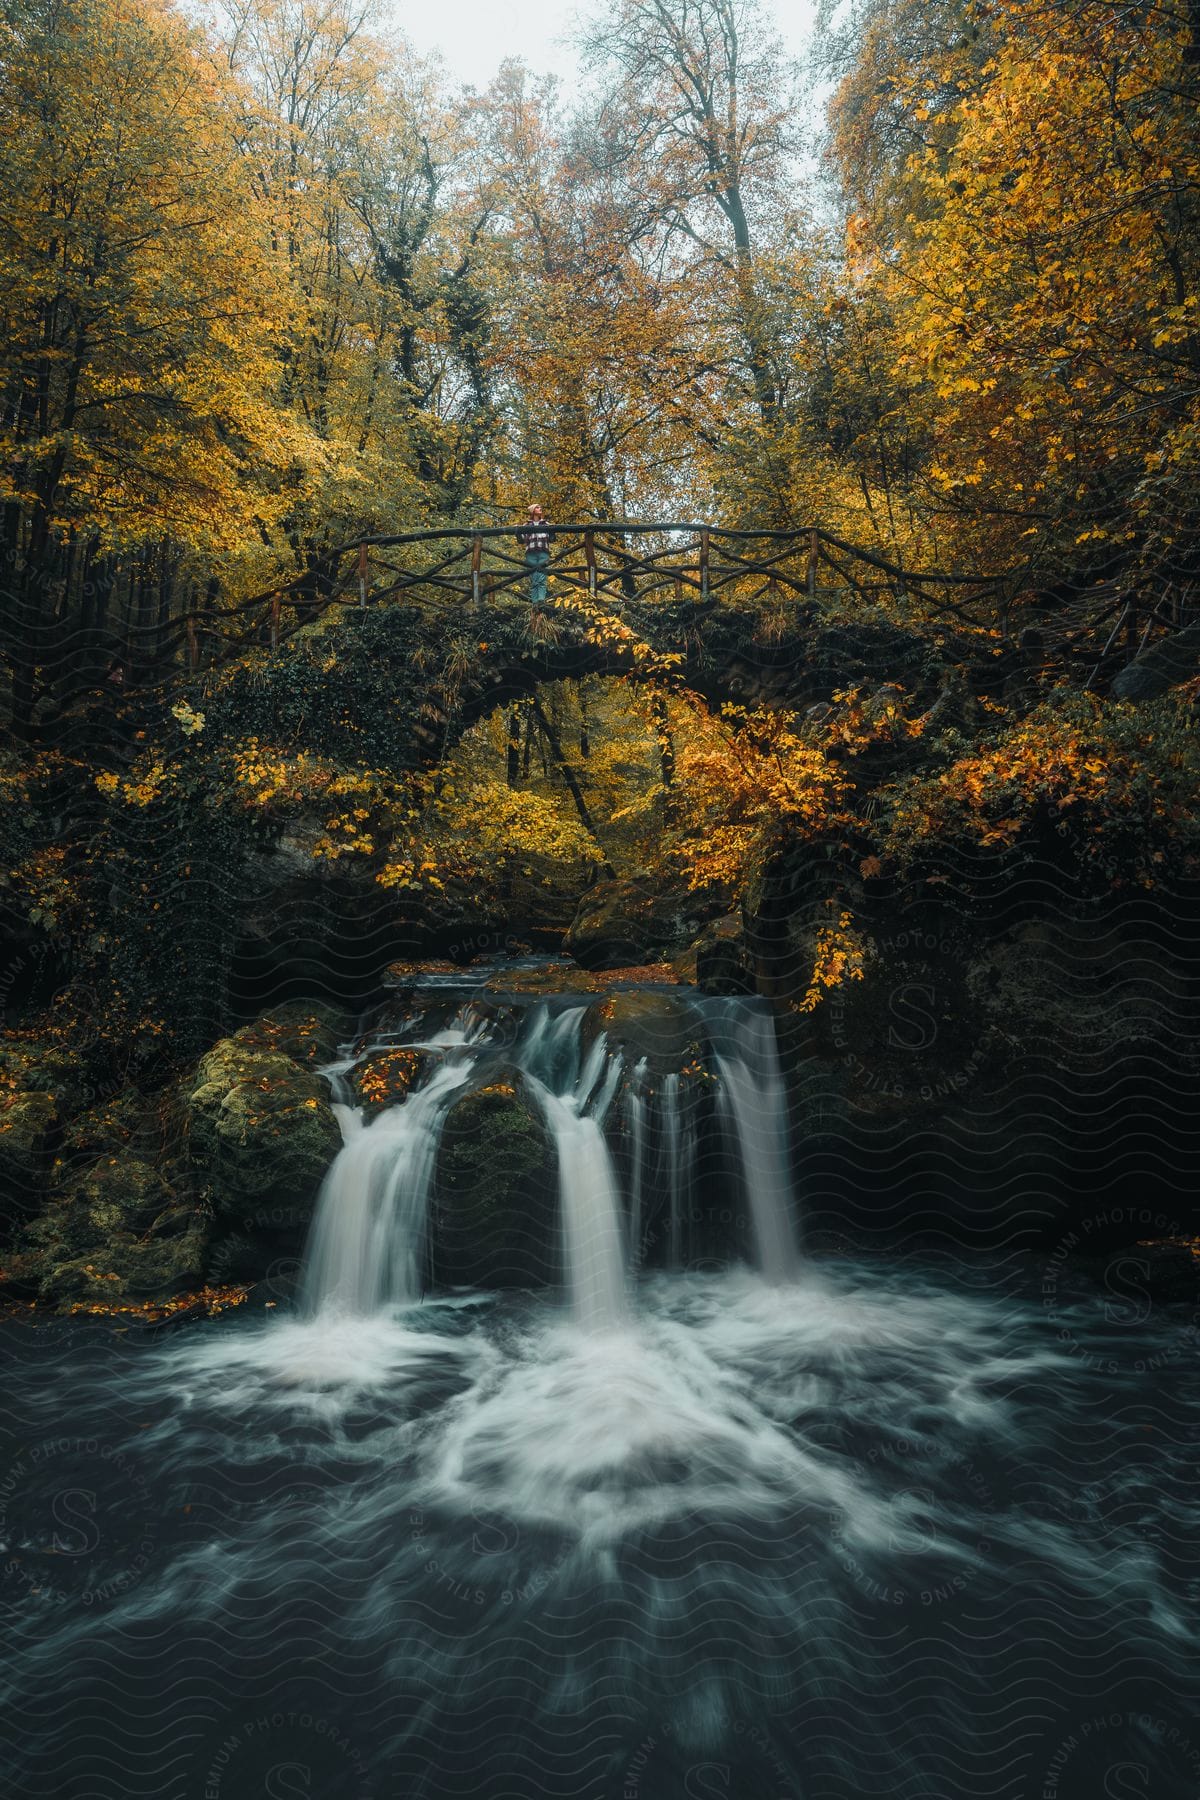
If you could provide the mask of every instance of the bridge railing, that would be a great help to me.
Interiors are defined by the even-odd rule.
[[[550,552],[546,574],[548,603],[580,600],[618,613],[632,604],[690,601],[698,611],[721,602],[753,603],[767,596],[809,598],[835,591],[856,593],[866,599],[885,594],[918,597],[923,608],[979,624],[978,603],[988,601],[991,618],[1011,586],[1011,577],[906,568],[878,553],[865,550],[816,525],[790,530],[736,529],[686,521],[584,522],[549,526]],[[323,553],[298,575],[242,602],[222,607],[213,596],[176,622],[164,640],[162,625],[156,627],[156,657],[180,656],[188,669],[215,665],[256,646],[274,648],[333,608],[361,608],[407,597],[469,612],[504,599],[529,603],[531,574],[515,526],[424,530],[388,536],[367,536]]]

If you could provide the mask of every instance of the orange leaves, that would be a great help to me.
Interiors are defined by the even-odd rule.
[[[801,1012],[812,1012],[829,991],[847,981],[860,981],[864,979],[864,965],[867,949],[865,941],[855,929],[849,912],[841,911],[835,924],[818,928],[814,962],[807,990],[799,1006]]]
[[[696,824],[681,841],[680,852],[691,887],[719,884],[740,885],[769,843],[784,832],[795,838],[817,837],[842,820],[849,784],[822,749],[800,737],[791,716],[763,708],[750,711],[726,705],[721,723],[707,719],[697,707],[692,709],[693,736],[677,753],[678,778]]]
[[[973,565],[1003,567],[1041,542],[1070,565],[1110,542],[1146,540],[1172,569],[1171,536],[1187,526],[1200,455],[1194,373],[1198,264],[1194,222],[1170,200],[1200,175],[1192,106],[1177,83],[1182,23],[1166,11],[1132,16],[1115,7],[1046,8],[1026,0],[1001,0],[951,58],[942,60],[935,27],[903,0],[897,14],[869,28],[834,118],[846,177],[860,204],[848,236],[857,311],[866,321],[879,309],[873,344],[880,400],[901,406],[907,429],[889,457],[911,465],[913,442],[925,445],[911,491],[914,510],[932,515]],[[896,486],[884,475],[890,522]]]
[[[243,1304],[249,1291],[249,1284],[220,1286],[211,1284],[199,1290],[162,1299],[145,1301],[75,1302],[67,1309],[71,1315],[130,1317],[148,1322],[157,1322],[183,1313],[202,1312],[210,1317]],[[93,1280],[118,1281],[119,1275],[100,1271],[88,1264],[85,1271]]]
[[[1186,704],[1174,697],[1135,708],[1064,689],[1007,731],[963,755],[941,774],[914,778],[885,792],[890,814],[884,849],[906,867],[921,850],[928,853],[965,840],[984,848],[1007,849],[1044,830],[1063,830],[1080,865],[1096,865],[1117,880],[1128,876],[1151,884],[1163,870],[1169,843],[1182,855],[1196,854],[1193,796],[1200,783],[1200,750]]]

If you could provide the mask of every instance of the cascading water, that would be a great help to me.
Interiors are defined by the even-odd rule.
[[[792,1208],[786,1117],[786,1094],[777,1052],[773,1023],[766,1011],[749,1009],[737,1012],[733,1047],[716,1058],[719,1075],[718,1103],[740,1147],[743,1178],[751,1215],[757,1265],[770,1280],[785,1281],[794,1277],[799,1267],[799,1248]]]
[[[653,1207],[669,1268],[683,1262],[702,1111],[682,1069],[651,1079],[646,1056],[633,1060],[601,1032],[584,1042],[589,1002],[533,1002],[518,1013],[515,1043],[509,1017],[466,1005],[442,1032],[422,1038],[418,1020],[409,1044],[433,1054],[433,1067],[423,1084],[368,1125],[348,1103],[353,1056],[328,1067],[346,1140],[322,1188],[305,1260],[302,1288],[305,1309],[361,1314],[418,1300],[428,1256],[428,1216],[443,1128],[455,1102],[501,1061],[517,1071],[557,1150],[563,1276],[576,1322],[594,1331],[627,1316],[629,1264],[640,1261],[644,1227]],[[770,1015],[758,1001],[697,999],[691,1003],[698,1033],[712,1042],[717,1119],[749,1201],[754,1259],[772,1281],[794,1278],[799,1265],[789,1164],[785,1095]],[[615,1157],[608,1135],[626,1136],[629,1154]]]
[[[465,1083],[471,1072],[470,1062],[445,1063],[408,1105],[382,1113],[369,1127],[351,1126],[347,1140],[324,1185],[305,1263],[302,1287],[303,1304],[312,1312],[328,1306],[347,1311],[370,1312],[385,1304],[413,1301],[420,1297],[425,1221],[441,1127],[453,1093]]]
[[[1113,1305],[1117,1289],[1008,1252],[989,1272],[973,1245],[958,1267],[890,1253],[798,1258],[789,1184],[784,1093],[769,1010],[756,1000],[631,996],[638,1004],[484,997],[465,1007],[441,977],[440,995],[326,1070],[347,1141],[327,1181],[306,1260],[306,1312],[230,1310],[147,1341],[87,1317],[56,1320],[47,1339],[0,1320],[10,1454],[0,1477],[6,1779],[14,1796],[87,1793],[99,1800],[298,1793],[353,1800],[403,1793],[453,1800],[536,1794],[548,1800],[855,1800],[864,1792],[1090,1800],[1109,1791],[1194,1800],[1200,1756],[1187,1708],[1195,1689],[1196,1315],[1192,1304]],[[542,1291],[468,1289],[414,1301],[439,1253],[445,1153],[465,1151],[501,1095],[455,1126],[473,1092],[511,1091],[558,1152],[562,1259],[570,1316]],[[368,1121],[355,1103],[358,1056],[419,1047],[423,1079],[401,1104]],[[555,1235],[544,1181],[537,1231]]]

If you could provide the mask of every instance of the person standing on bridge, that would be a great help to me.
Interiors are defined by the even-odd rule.
[[[545,605],[547,597],[547,570],[550,559],[550,528],[545,522],[541,505],[534,503],[528,508],[527,525],[516,532],[517,541],[525,548],[525,563],[530,572],[530,601],[536,607]]]

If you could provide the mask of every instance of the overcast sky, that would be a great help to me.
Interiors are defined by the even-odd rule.
[[[536,71],[555,73],[568,87],[577,72],[574,56],[562,41],[579,9],[577,0],[392,0],[392,16],[419,52],[440,51],[452,80],[480,88],[486,87],[505,56],[518,56]],[[767,0],[766,11],[773,12],[787,52],[796,57],[803,49],[814,10],[814,0]]]

